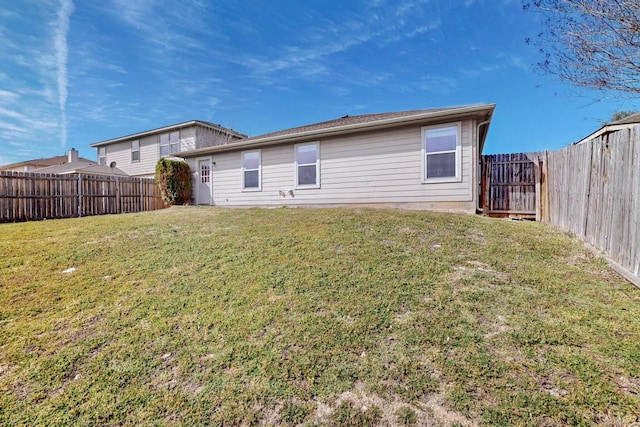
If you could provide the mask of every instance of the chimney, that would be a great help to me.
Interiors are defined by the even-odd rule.
[[[68,152],[68,163],[77,162],[79,158],[79,152],[73,148],[71,148]]]

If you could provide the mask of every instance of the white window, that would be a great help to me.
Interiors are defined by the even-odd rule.
[[[309,144],[299,144],[295,146],[296,188],[320,188],[320,174],[319,145],[318,143],[311,143]]]
[[[242,153],[242,187],[243,191],[261,191],[261,153],[259,149],[255,151],[247,151]]]
[[[160,134],[160,156],[168,156],[180,152],[180,140],[179,131],[169,132],[171,133]]]
[[[209,164],[207,163],[202,162],[201,164],[200,162],[200,175],[201,183],[205,184],[210,182],[210,178],[211,168]]]
[[[139,162],[140,160],[140,153],[139,140],[135,140],[131,142],[131,161],[134,162]]]
[[[98,148],[98,159],[99,165],[101,165],[105,166],[106,164],[106,147],[103,146]]]
[[[461,176],[460,154],[461,136],[461,125],[459,123],[425,127],[423,130],[423,181],[459,181]]]

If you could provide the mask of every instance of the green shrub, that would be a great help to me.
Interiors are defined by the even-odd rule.
[[[163,200],[169,205],[181,205],[186,203],[190,200],[191,194],[191,177],[189,165],[183,161],[177,161],[164,158],[159,160],[156,166],[155,177],[156,181],[159,186]]]

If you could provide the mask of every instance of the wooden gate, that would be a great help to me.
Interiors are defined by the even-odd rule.
[[[536,164],[531,160],[534,156],[523,153],[511,154],[483,155],[481,162],[482,177],[481,182],[481,204],[484,215],[502,217],[511,216],[532,219],[536,219],[536,185],[537,181]]]

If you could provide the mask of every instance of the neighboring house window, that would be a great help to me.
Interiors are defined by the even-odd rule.
[[[319,188],[320,184],[319,167],[319,143],[312,143],[310,144],[299,144],[295,146],[296,185],[299,188]]]
[[[445,125],[427,127],[423,128],[423,163],[424,181],[447,181],[458,180],[461,174],[460,159],[460,124],[449,124]]]
[[[139,162],[140,160],[140,153],[139,140],[135,140],[131,142],[131,161],[134,162]]]
[[[98,148],[98,157],[99,165],[101,165],[105,166],[106,164],[106,147],[103,146]]]
[[[260,150],[242,152],[242,186],[243,190],[254,191],[259,191],[261,188],[261,153]]]
[[[160,134],[160,156],[168,156],[180,152],[180,140],[179,131],[169,132],[171,133]]]

